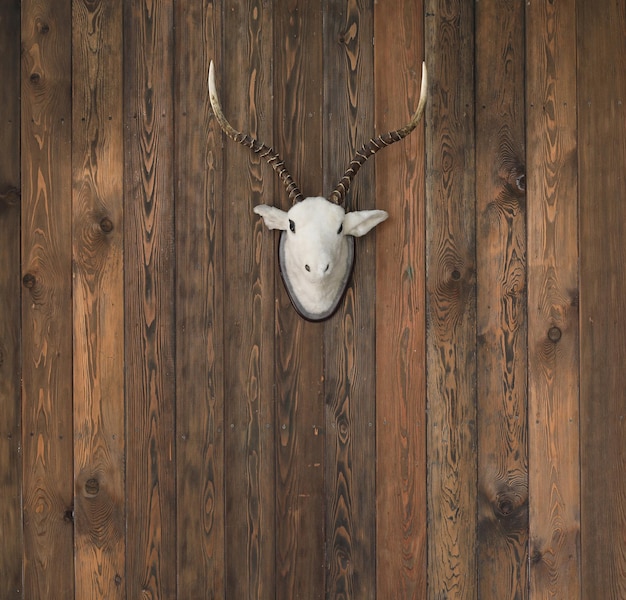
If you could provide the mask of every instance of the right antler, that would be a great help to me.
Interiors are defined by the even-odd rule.
[[[330,196],[328,200],[337,204],[342,204],[344,201],[352,181],[362,165],[372,156],[380,150],[392,144],[401,140],[414,130],[423,115],[427,97],[427,72],[425,62],[422,65],[422,76],[420,96],[417,109],[408,124],[401,129],[389,132],[372,139],[361,147],[355,154],[342,178],[335,189]]]
[[[278,153],[271,148],[248,135],[234,129],[226,119],[223,114],[217,94],[215,82],[214,67],[213,61],[211,61],[209,71],[209,95],[211,104],[216,118],[223,131],[233,140],[249,148],[258,155],[266,160],[279,176],[285,186],[290,199],[293,203],[301,201],[304,197],[288,171]]]

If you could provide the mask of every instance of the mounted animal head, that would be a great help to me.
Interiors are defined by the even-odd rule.
[[[224,116],[217,96],[213,61],[209,71],[209,97],[215,116],[222,130],[233,140],[247,147],[267,161],[281,178],[293,205],[287,212],[270,205],[257,205],[253,210],[262,217],[267,228],[282,230],[279,245],[279,262],[282,278],[291,301],[300,315],[308,320],[319,321],[330,317],[338,307],[349,282],[354,262],[354,238],[364,235],[389,216],[384,210],[345,211],[343,205],[352,180],[366,160],[382,149],[401,140],[414,130],[423,115],[426,102],[427,80],[426,67],[423,63],[420,100],[417,108],[409,123],[402,128],[371,139],[356,152],[343,176],[328,199],[321,197],[304,197],[276,151],[250,136],[234,129]]]

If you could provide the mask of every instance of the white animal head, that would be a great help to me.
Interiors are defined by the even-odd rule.
[[[234,129],[224,117],[216,92],[213,61],[211,61],[209,73],[209,94],[215,116],[222,129],[230,138],[263,157],[274,169],[284,183],[293,205],[287,212],[273,206],[261,205],[254,207],[254,213],[261,215],[267,228],[282,230],[279,246],[279,262],[284,283],[294,307],[306,319],[319,321],[330,317],[339,305],[349,282],[354,262],[354,237],[361,237],[389,216],[383,210],[346,211],[342,206],[352,180],[365,161],[381,149],[406,137],[416,126],[423,114],[426,101],[427,77],[425,65],[423,63],[421,93],[417,109],[410,122],[404,128],[373,138],[359,149],[339,183],[328,199],[317,197],[304,198],[279,156],[274,150],[255,139]]]

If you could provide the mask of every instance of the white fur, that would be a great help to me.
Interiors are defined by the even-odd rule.
[[[389,216],[384,210],[353,211],[348,213],[340,206],[320,197],[311,197],[295,204],[287,213],[273,206],[261,205],[254,207],[254,213],[261,215],[268,228],[285,231],[284,258],[280,263],[290,292],[296,296],[295,300],[310,319],[324,318],[339,300],[347,283],[352,264],[346,236],[361,237]],[[290,229],[291,222],[296,232]]]

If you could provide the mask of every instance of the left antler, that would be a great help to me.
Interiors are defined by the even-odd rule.
[[[238,131],[233,128],[224,116],[217,94],[215,82],[214,65],[211,60],[209,71],[209,95],[214,114],[222,130],[233,140],[249,148],[255,153],[266,160],[279,176],[285,186],[290,199],[293,203],[302,201],[304,197],[288,171],[278,153],[268,146],[247,134]]]
[[[427,72],[425,62],[422,65],[422,76],[420,96],[418,106],[414,114],[409,123],[400,129],[389,132],[372,139],[361,147],[355,154],[342,178],[335,189],[330,195],[329,200],[337,204],[343,204],[351,183],[357,173],[363,164],[372,156],[380,150],[392,144],[401,140],[414,130],[423,115],[426,103],[427,93]]]

